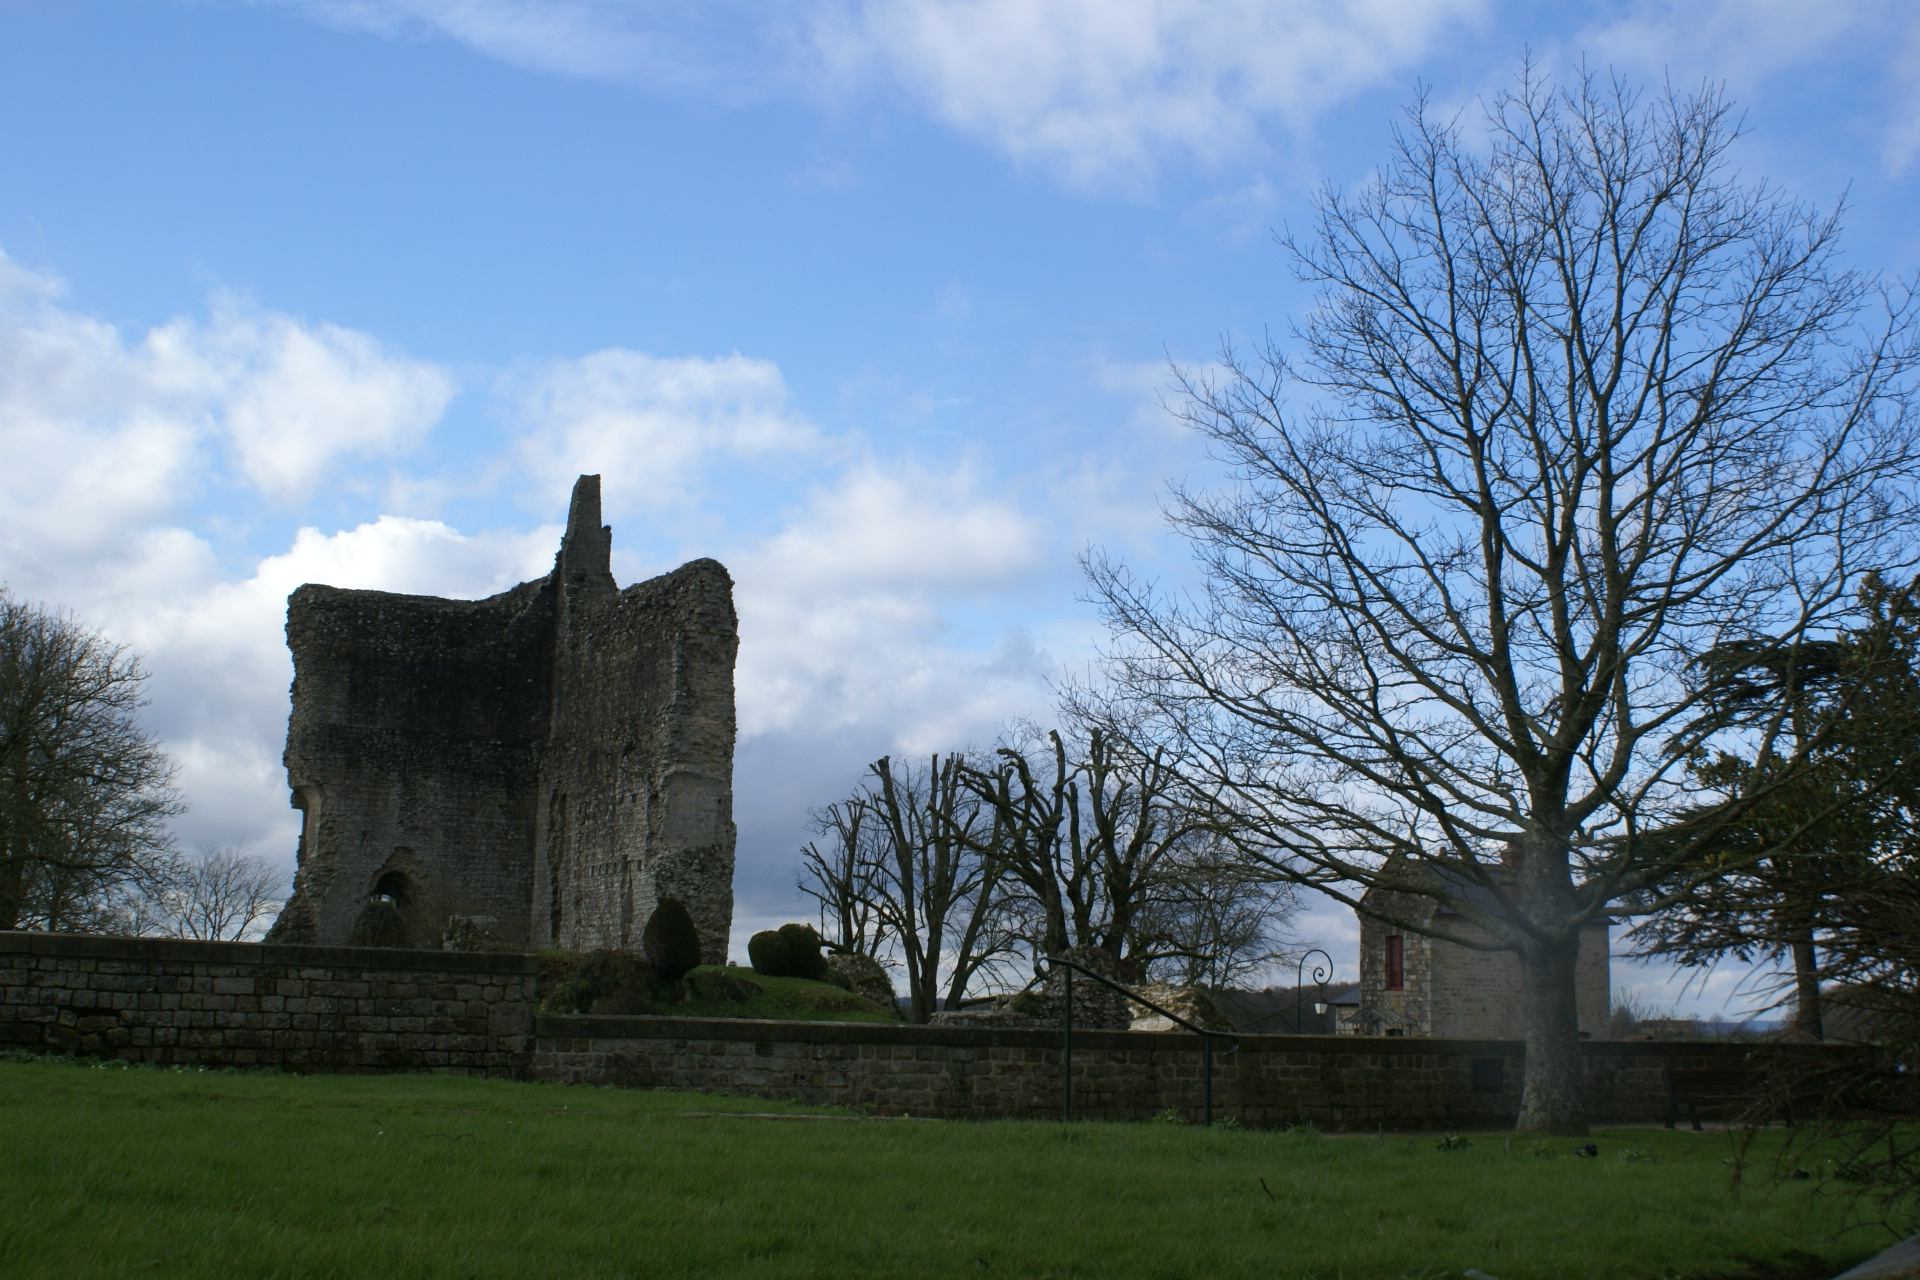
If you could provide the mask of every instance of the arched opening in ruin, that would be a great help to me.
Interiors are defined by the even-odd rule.
[[[402,871],[388,870],[378,876],[350,931],[347,941],[349,945],[388,947],[404,947],[416,945],[415,908],[418,890],[411,876]]]
[[[390,871],[379,877],[370,896],[370,901],[390,904],[404,916],[412,901],[412,882],[404,872]]]

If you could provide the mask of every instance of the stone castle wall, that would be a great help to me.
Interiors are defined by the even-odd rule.
[[[731,760],[735,729],[731,678],[737,642],[729,579],[719,563],[706,559],[620,592],[580,592],[571,600],[558,629],[552,735],[542,759],[538,785],[544,808],[533,862],[531,937],[537,944],[583,949],[636,945],[654,903],[673,896],[689,907],[701,935],[704,962],[723,963],[731,925],[734,828],[731,817]]]
[[[542,1015],[536,1019],[530,1072],[539,1079],[571,1083],[729,1093],[871,1110],[878,1114],[959,1119],[1055,1119],[1061,1115],[1061,1037],[1056,1030]],[[1513,1040],[1412,1040],[1378,1037],[1248,1035],[1234,1055],[1215,1044],[1214,1113],[1262,1129],[1309,1123],[1326,1130],[1506,1128],[1517,1118],[1524,1070],[1524,1047]],[[1085,1120],[1144,1121],[1171,1110],[1198,1120],[1203,1096],[1204,1052],[1190,1033],[1075,1031],[1073,1115]],[[1749,1047],[1713,1043],[1585,1042],[1589,1115],[1592,1124],[1661,1122],[1667,1115],[1666,1067],[1738,1066]]]
[[[661,896],[678,896],[696,920],[707,960],[723,960],[731,923],[734,844],[731,791],[737,629],[726,569],[707,559],[620,591],[610,572],[611,530],[601,524],[598,476],[577,483],[564,540],[551,575],[478,602],[306,585],[290,597],[287,632],[295,670],[285,762],[295,806],[305,811],[294,894],[269,938],[276,942],[331,945],[349,942],[369,904],[380,898],[400,907],[410,944],[436,946],[452,917],[467,917],[502,946],[631,946]]]
[[[0,931],[0,1044],[152,1062],[335,1072],[426,1070],[523,1078],[528,1069],[537,966],[531,956],[112,938]]]
[[[523,941],[533,863],[535,778],[548,725],[552,590],[538,582],[487,600],[467,602],[305,585],[290,596],[286,634],[296,662],[285,761],[295,806],[303,811],[296,892],[275,927],[277,939],[333,943],[344,942],[377,885],[400,888],[423,939],[451,914],[510,920],[509,941]]]
[[[722,1092],[933,1117],[1050,1119],[1060,1115],[1061,1039],[1058,1030],[704,1019],[537,1016],[535,960],[519,955],[0,933],[0,1044],[164,1063],[278,1067],[305,1072],[431,1070],[577,1083]],[[1215,1113],[1262,1127],[1309,1123],[1331,1130],[1505,1127],[1518,1113],[1524,1046],[1511,1040],[1248,1035],[1235,1055],[1216,1042]],[[1185,1033],[1080,1030],[1075,1033],[1074,1114],[1082,1119],[1147,1120],[1169,1109],[1197,1118],[1201,1100],[1202,1049]],[[1597,1124],[1659,1122],[1667,1115],[1663,1068],[1736,1067],[1750,1050],[1736,1043],[1585,1042],[1590,1119]]]

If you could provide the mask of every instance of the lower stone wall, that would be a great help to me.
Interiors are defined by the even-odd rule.
[[[337,1072],[431,1070],[577,1083],[729,1093],[953,1119],[1052,1118],[1060,1114],[1060,1037],[1057,1030],[701,1019],[535,1016],[536,960],[518,955],[0,933],[0,1044],[171,1063]],[[1215,1049],[1214,1110],[1255,1128],[1310,1123],[1327,1130],[1493,1128],[1512,1124],[1519,1105],[1524,1052],[1518,1042],[1338,1036],[1242,1036],[1237,1054]],[[1080,1031],[1074,1036],[1074,1115],[1086,1119],[1145,1120],[1171,1109],[1197,1119],[1202,1102],[1203,1052],[1187,1033]],[[1733,1043],[1588,1042],[1586,1052],[1590,1118],[1597,1124],[1661,1121],[1667,1112],[1663,1067],[1737,1066],[1747,1048]]]
[[[0,1043],[155,1062],[234,1066],[275,1066],[298,1071],[442,1070],[468,1074],[524,1076],[535,995],[536,964],[531,957],[469,953],[136,939],[0,931]]]
[[[1054,1118],[1060,1116],[1060,1035],[1055,1031],[849,1024],[551,1016],[536,1017],[530,1071],[537,1078],[564,1082],[729,1093],[866,1109],[874,1113],[952,1118]],[[1395,1038],[1242,1036],[1237,1054],[1215,1045],[1214,1112],[1255,1128],[1309,1123],[1329,1131],[1510,1127],[1518,1114],[1523,1066],[1523,1047],[1517,1042]],[[1074,1036],[1074,1116],[1085,1119],[1146,1120],[1171,1109],[1197,1119],[1202,1105],[1204,1059],[1195,1037],[1184,1033],[1080,1032]],[[1663,1067],[1736,1066],[1747,1046],[1709,1043],[1586,1043],[1590,1120],[1597,1124],[1662,1122],[1668,1113]]]

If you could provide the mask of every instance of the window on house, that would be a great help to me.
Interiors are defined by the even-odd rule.
[[[1404,990],[1404,941],[1402,935],[1389,935],[1385,941],[1385,990]]]

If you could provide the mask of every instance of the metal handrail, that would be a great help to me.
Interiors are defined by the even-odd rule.
[[[1049,966],[1060,965],[1083,974],[1202,1037],[1204,1062],[1203,1083],[1203,1123],[1210,1127],[1212,1121],[1213,1039],[1217,1037],[1233,1041],[1227,1053],[1237,1053],[1239,1046],[1238,1035],[1203,1028],[1139,995],[1121,984],[1076,962],[1059,957],[1042,957]],[[1072,1091],[1072,981],[1070,976],[1063,982],[1062,1122],[1070,1122]]]

